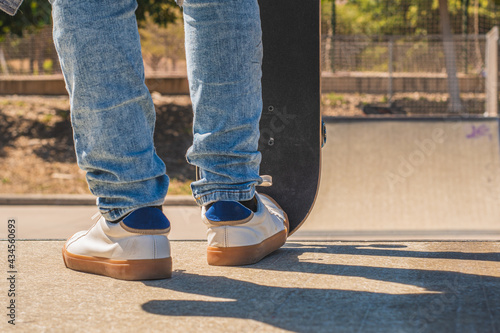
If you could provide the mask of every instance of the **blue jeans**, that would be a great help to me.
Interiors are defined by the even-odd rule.
[[[51,0],[53,8],[54,40],[70,97],[72,123],[78,165],[85,171],[90,190],[98,199],[99,209],[106,219],[113,221],[140,207],[159,205],[163,202],[169,183],[164,163],[156,154],[153,139],[155,112],[152,100],[144,81],[144,71],[135,12],[136,0]],[[188,76],[194,112],[194,140],[187,153],[188,162],[200,168],[201,178],[192,184],[193,194],[198,204],[202,205],[221,200],[249,200],[254,196],[255,186],[262,181],[259,176],[260,154],[257,150],[259,135],[259,121],[262,108],[261,77],[262,47],[259,8],[256,0],[184,0],[184,14]]]
[[[6,12],[6,13],[10,15],[14,15],[17,11],[22,2],[22,0],[0,0],[0,10],[2,10]]]

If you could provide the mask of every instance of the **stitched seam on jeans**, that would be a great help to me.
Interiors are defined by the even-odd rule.
[[[245,191],[239,190],[216,190],[210,193],[209,193],[202,195],[197,196],[196,199],[199,199],[207,196],[212,195],[215,193],[240,193],[244,194],[253,191],[250,189],[248,190],[243,190]]]
[[[248,81],[246,80],[229,81],[223,82],[207,82],[200,80],[192,80],[193,82],[200,83],[206,86],[221,86],[235,84],[245,83]]]
[[[116,108],[121,107],[128,104],[133,103],[142,99],[147,98],[147,94],[145,94],[129,100],[128,100],[116,105],[114,105],[110,107],[99,109],[91,109],[92,112],[105,112]],[[85,111],[88,109],[80,109]]]
[[[221,4],[217,2],[216,2],[201,4],[190,4],[189,1],[185,4],[183,3],[183,7],[201,8],[206,7],[215,6]],[[182,1],[184,2],[184,0]]]

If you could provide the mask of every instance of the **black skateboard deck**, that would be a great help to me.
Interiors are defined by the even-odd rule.
[[[320,0],[259,0],[260,7],[264,50],[262,87],[263,93],[263,109],[260,124],[261,137],[259,143],[259,150],[262,154],[260,175],[272,175],[273,185],[269,187],[259,187],[258,192],[270,195],[286,212],[290,221],[290,234],[296,231],[305,220],[312,209],[318,191],[320,176],[321,148],[324,138],[320,110]]]

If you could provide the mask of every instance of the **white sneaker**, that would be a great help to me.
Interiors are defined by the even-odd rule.
[[[63,248],[63,257],[66,267],[74,270],[102,275],[125,280],[142,280],[170,278],[172,273],[172,261],[170,253],[170,244],[167,236],[170,230],[170,223],[163,213],[158,208],[146,207],[135,210],[118,223],[107,222],[102,216],[88,231],[80,231],[67,240]]]
[[[255,213],[238,202],[232,201],[219,201],[210,206],[202,208],[202,220],[208,227],[207,234],[208,238],[207,259],[209,265],[227,265],[232,266],[253,264],[281,247],[286,241],[288,233],[289,224],[287,215],[275,201],[268,196],[256,193],[257,209]]]

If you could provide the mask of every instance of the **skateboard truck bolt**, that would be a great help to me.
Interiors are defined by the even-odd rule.
[[[268,111],[271,112],[273,112],[275,108],[274,107],[273,105],[269,105],[268,107]]]
[[[273,146],[274,144],[274,138],[271,137],[268,142],[268,144],[269,146]]]

